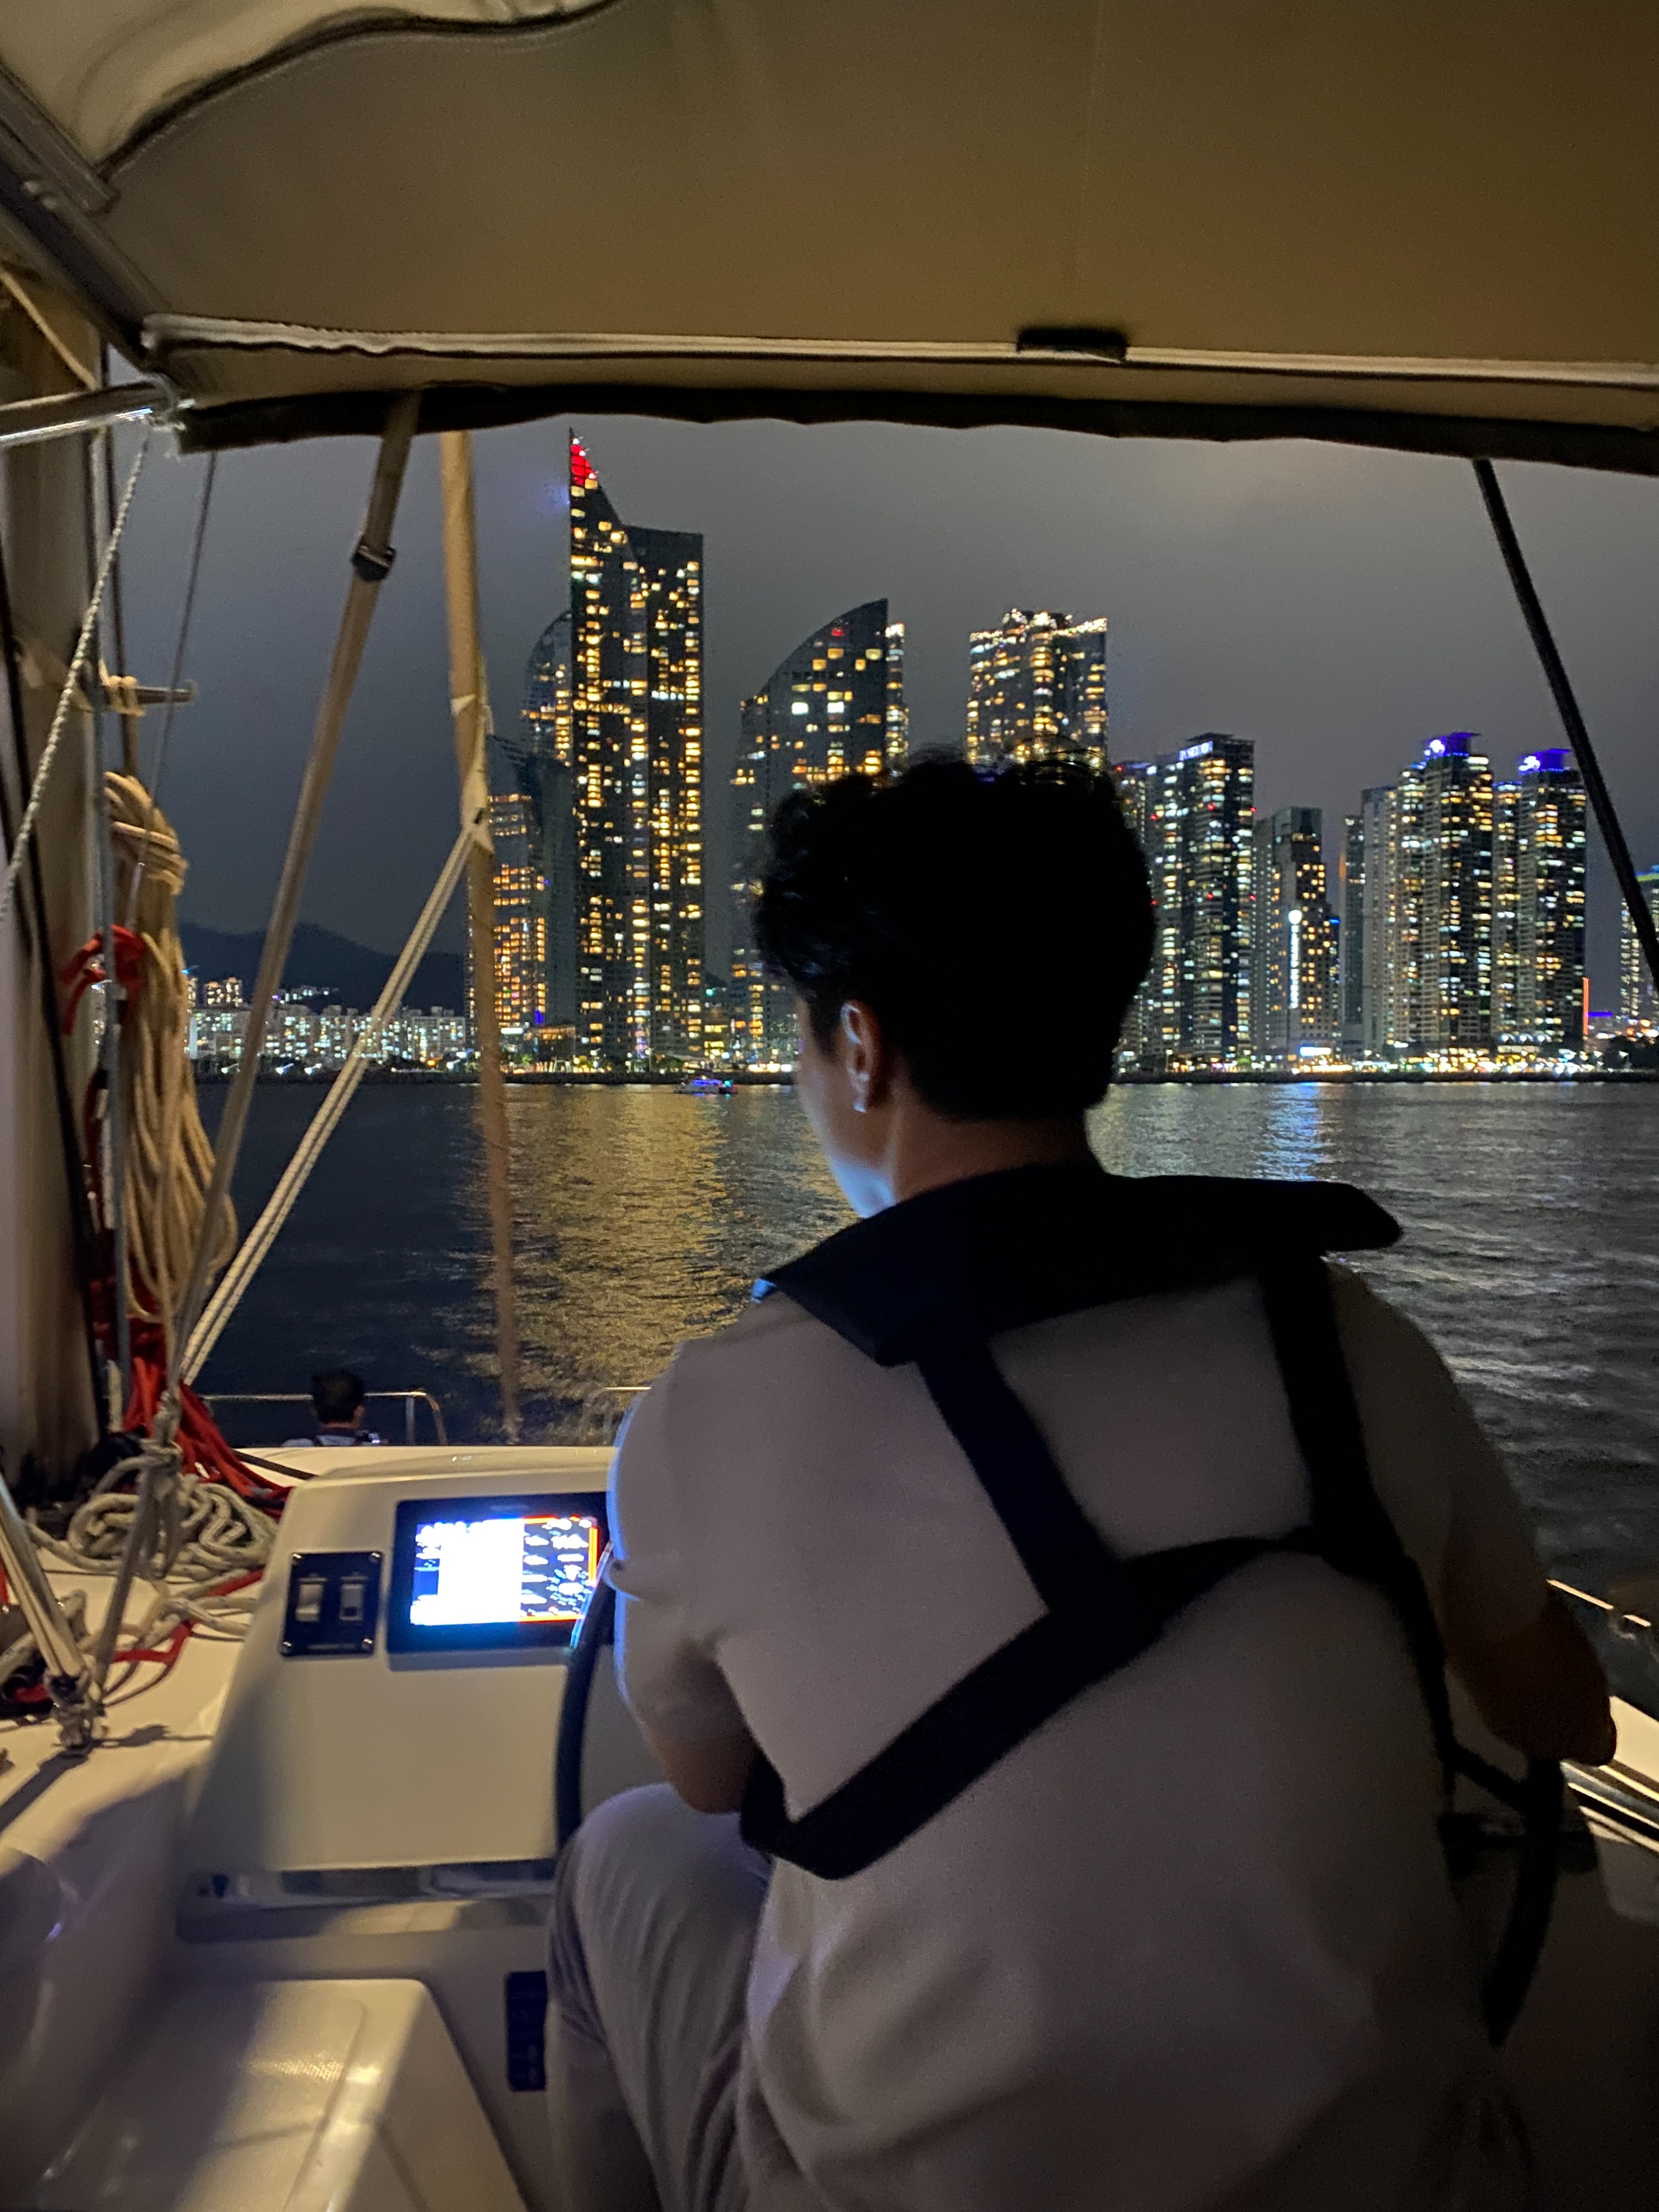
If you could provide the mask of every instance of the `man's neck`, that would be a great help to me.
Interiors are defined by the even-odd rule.
[[[1026,1166],[1088,1164],[1092,1159],[1082,1115],[1024,1121],[957,1121],[921,1108],[896,1116],[885,1166],[894,1203],[952,1182]]]

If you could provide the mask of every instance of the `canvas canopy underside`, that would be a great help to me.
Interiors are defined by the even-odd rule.
[[[489,422],[565,410],[1058,423],[1106,431],[1216,436],[1297,434],[1659,471],[1659,288],[1652,280],[1659,149],[1648,107],[1659,72],[1659,8],[1626,0],[439,0],[398,9],[319,0],[0,0],[0,191],[12,252],[94,312],[111,337],[185,395],[196,442],[236,442],[376,426],[392,391],[432,387],[423,422]]]

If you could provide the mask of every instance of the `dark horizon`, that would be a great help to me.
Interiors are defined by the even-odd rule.
[[[728,796],[740,701],[822,622],[878,595],[904,624],[912,750],[961,739],[969,635],[1019,605],[1108,617],[1111,757],[1170,751],[1209,729],[1255,740],[1258,807],[1318,805],[1333,872],[1341,817],[1446,730],[1479,731],[1501,777],[1523,756],[1564,741],[1465,462],[1278,441],[1230,446],[1103,440],[1048,430],[935,431],[870,423],[804,428],[773,422],[701,427],[638,418],[574,420],[623,519],[705,536],[709,967],[722,972],[727,951]],[[188,669],[203,696],[178,719],[162,797],[192,863],[184,914],[235,933],[263,927],[358,527],[373,447],[356,439],[222,456]],[[434,447],[417,445],[396,537],[400,557],[385,589],[303,902],[306,918],[379,951],[395,951],[438,870],[456,822]],[[1500,473],[1639,866],[1659,855],[1659,787],[1644,742],[1659,704],[1646,580],[1659,565],[1659,489],[1641,480],[1517,464]],[[483,628],[496,726],[515,715],[530,651],[565,599],[564,439],[570,420],[483,434],[476,446]],[[170,652],[202,462],[156,446],[131,526],[126,590],[135,672],[161,681]],[[1609,1005],[1616,982],[1617,890],[1592,831],[1589,951],[1595,1004]],[[459,944],[459,911],[439,941]]]

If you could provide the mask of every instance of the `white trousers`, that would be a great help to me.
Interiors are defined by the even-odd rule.
[[[569,2212],[744,2212],[748,2199],[736,2137],[738,2079],[750,1962],[769,1877],[769,1863],[742,1843],[735,1815],[699,1815],[664,1784],[626,1791],[590,1814],[560,1858],[550,1926],[547,2075],[556,2159]]]

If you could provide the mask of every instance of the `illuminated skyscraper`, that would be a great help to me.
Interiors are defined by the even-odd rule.
[[[1396,1013],[1408,1016],[1410,1050],[1431,1056],[1486,1051],[1492,1046],[1492,782],[1488,759],[1474,732],[1455,732],[1431,740],[1419,760],[1403,771],[1398,787],[1400,859],[1396,925],[1396,991],[1405,997]]]
[[[1144,855],[1154,908],[1153,943],[1146,976],[1127,1012],[1119,1041],[1119,1059],[1125,1064],[1161,1069],[1174,1047],[1176,1005],[1173,980],[1178,974],[1180,915],[1176,844],[1169,834],[1173,822],[1176,780],[1174,756],[1115,764],[1112,770],[1126,819]]]
[[[1106,763],[1108,739],[1106,678],[1107,621],[1103,617],[1076,623],[1065,613],[1013,609],[996,628],[970,635],[967,757],[978,767],[1001,758],[1081,758],[1097,769]]]
[[[527,801],[531,816],[529,831],[536,848],[545,935],[545,1002],[539,1047],[542,1056],[568,1062],[574,1053],[577,998],[576,947],[577,882],[572,728],[571,626],[568,611],[557,616],[539,638],[527,665],[522,710],[516,725],[498,734],[497,743],[511,767],[514,787]]]
[[[1344,817],[1339,890],[1340,925],[1339,939],[1338,999],[1340,1042],[1348,1055],[1362,1054],[1364,1042],[1364,1018],[1365,858],[1364,819],[1362,813]]]
[[[1191,1065],[1231,1064],[1251,1052],[1249,973],[1253,927],[1254,743],[1213,732],[1181,750],[1176,757],[1175,862],[1179,915],[1179,968],[1176,981],[1175,1054]]]
[[[1254,744],[1249,741],[1212,733],[1173,755],[1118,766],[1114,771],[1127,816],[1146,854],[1155,910],[1154,949],[1148,976],[1126,1024],[1123,1045],[1145,1066],[1230,1065],[1249,1054],[1252,919]]]
[[[545,882],[539,866],[540,840],[532,801],[523,793],[493,797],[489,803],[489,827],[495,851],[493,877],[493,941],[496,1007],[505,1054],[516,1058],[534,1058],[547,1017]]]
[[[580,440],[569,445],[571,626],[571,763],[574,790],[575,1065],[622,1070],[696,1062],[702,1055],[703,928],[702,536],[623,525],[604,493]]]
[[[1630,915],[1621,901],[1620,912],[1619,1012],[1621,1024],[1631,1030],[1653,1030],[1659,1018],[1652,980]],[[1638,873],[1638,880],[1650,912],[1659,921],[1659,866]]]
[[[1519,763],[1516,805],[1515,862],[1516,927],[1516,1030],[1540,1050],[1577,1049],[1583,1042],[1583,1009],[1586,836],[1585,793],[1571,751],[1553,749],[1528,755]]]
[[[872,775],[903,765],[908,732],[903,692],[903,624],[889,623],[887,600],[878,599],[846,611],[805,640],[774,672],[762,690],[741,703],[742,737],[734,778],[733,894],[735,904],[731,1006],[734,1057],[749,1065],[777,1066],[793,1058],[793,1000],[786,988],[765,977],[750,938],[750,918],[765,865],[769,825],[778,802],[792,787],[813,787],[850,772]]]
[[[1494,781],[1492,797],[1492,1022],[1494,1041],[1517,1040],[1521,1024],[1519,894],[1519,785]]]
[[[1359,950],[1359,1052],[1365,1060],[1380,1060],[1390,1056],[1397,1044],[1396,1009],[1401,1000],[1397,987],[1399,850],[1397,794],[1394,787],[1375,787],[1362,792],[1359,820],[1364,870],[1361,899],[1361,945]]]
[[[1335,998],[1335,932],[1327,898],[1322,813],[1318,809],[1290,807],[1258,818],[1254,828],[1252,978],[1250,1049],[1256,1060],[1295,1060],[1306,1048],[1328,1048],[1337,1028]]]

